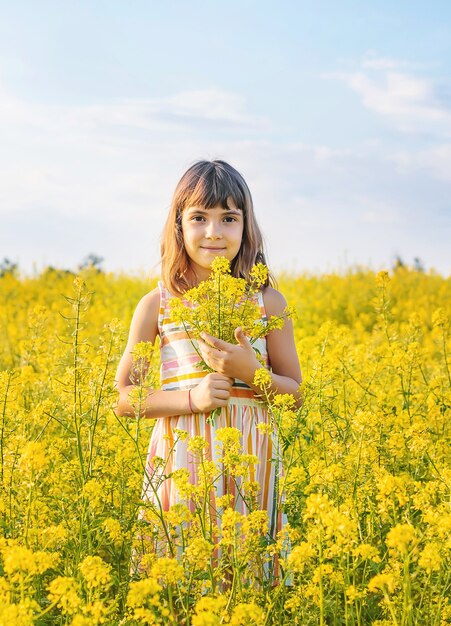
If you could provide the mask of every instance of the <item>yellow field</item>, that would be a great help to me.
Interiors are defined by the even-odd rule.
[[[276,545],[265,542],[265,521],[257,511],[242,519],[224,502],[221,529],[210,529],[201,494],[178,476],[180,487],[194,504],[194,513],[182,506],[166,514],[151,506],[138,521],[143,465],[152,422],[115,417],[113,379],[133,310],[141,296],[154,285],[153,281],[86,271],[79,279],[68,273],[50,271],[34,279],[19,279],[7,273],[0,279],[0,626],[35,624],[176,624],[202,626],[221,624],[302,625],[440,625],[450,623],[451,474],[449,460],[450,407],[449,324],[451,280],[401,267],[391,274],[360,270],[341,275],[280,277],[279,288],[297,310],[296,339],[303,375],[304,404],[298,412],[292,410],[289,398],[276,398],[271,408],[286,468],[280,495],[290,523]],[[217,472],[227,471],[243,480],[250,494],[258,487],[246,481],[248,465],[230,431],[223,441],[225,468],[211,467],[205,461],[201,442],[191,442],[205,468],[206,494]],[[130,556],[144,534],[151,539],[165,537],[166,556],[147,554],[141,563],[146,572],[139,580],[130,580]],[[280,556],[280,579],[267,573],[274,554]],[[223,551],[219,560],[212,557],[214,534]]]

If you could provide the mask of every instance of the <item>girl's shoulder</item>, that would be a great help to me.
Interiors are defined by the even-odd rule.
[[[132,331],[143,338],[140,340],[149,341],[153,341],[158,331],[158,319],[160,307],[160,291],[158,286],[141,298],[136,307],[133,317],[131,328]]]
[[[158,312],[160,304],[160,289],[158,286],[143,296],[137,306],[137,310],[138,308],[142,309],[143,313],[150,314],[156,311]]]
[[[283,312],[287,305],[287,303],[283,295],[276,289],[268,285],[263,291],[263,299],[266,312],[269,315],[279,315]]]

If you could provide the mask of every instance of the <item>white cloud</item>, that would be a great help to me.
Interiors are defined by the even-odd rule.
[[[445,134],[451,136],[451,110],[443,104],[438,96],[439,86],[430,78],[426,78],[414,73],[413,67],[407,63],[393,59],[379,58],[371,58],[362,60],[359,71],[328,73],[325,77],[341,80],[360,97],[362,104],[368,109],[392,121],[397,129],[403,132]],[[411,72],[402,71],[402,67],[408,70],[410,66]]]
[[[171,97],[160,100],[161,111],[170,111],[174,116],[214,120],[215,122],[220,121],[225,121],[240,125],[261,129],[267,127],[268,122],[265,118],[259,117],[249,114],[246,110],[246,103],[245,98],[238,94],[226,92],[214,89],[208,90],[198,90],[186,92],[182,92]]]
[[[142,130],[157,130],[164,131],[192,128],[193,121],[200,125],[204,122],[214,121],[216,130],[223,124],[228,128],[233,127],[259,129],[268,128],[268,119],[250,114],[247,110],[246,100],[241,95],[214,88],[210,89],[186,91],[166,97],[146,99],[125,99],[92,105],[54,105],[27,102],[18,98],[0,83],[0,126],[23,125],[43,130],[62,131],[102,132],[106,126],[115,127],[119,130],[125,127],[135,127]]]
[[[418,148],[414,150],[397,150],[388,157],[397,167],[400,172],[416,172],[421,175],[429,175],[440,180],[451,183],[451,143],[441,144],[426,148]]]
[[[362,61],[362,66],[364,69],[383,70],[389,70],[398,69],[402,64],[398,61],[394,59],[386,58],[367,58]]]
[[[397,206],[393,206],[388,203],[378,202],[373,198],[367,197],[362,199],[361,204],[362,210],[359,216],[361,222],[371,224],[385,224],[389,225],[402,224],[406,221],[405,217],[401,216],[401,212]]]
[[[136,215],[145,215],[151,206],[155,212],[168,205],[174,181],[172,170],[205,155],[205,145],[211,146],[211,134],[225,133],[230,137],[267,128],[267,121],[248,112],[245,97],[219,89],[197,90],[160,98],[136,100],[127,99],[91,105],[58,105],[25,101],[0,84],[0,129],[2,136],[0,195],[0,213],[13,209],[25,211],[32,207],[48,208],[66,214],[90,215],[94,211],[108,211],[110,219],[121,219],[125,209]]]
[[[445,143],[435,146],[435,154],[415,154],[401,147],[388,150],[382,141],[339,147],[265,139],[253,139],[258,124],[265,128],[265,120],[255,120],[243,97],[224,91],[199,91],[150,100],[126,100],[94,106],[58,106],[29,103],[3,90],[2,136],[0,196],[1,225],[0,253],[28,267],[34,261],[72,267],[91,251],[105,257],[108,268],[150,268],[158,261],[158,240],[176,182],[186,167],[198,158],[225,158],[243,172],[253,193],[258,219],[268,238],[270,259],[276,268],[308,268],[320,271],[333,268],[346,250],[348,261],[384,263],[395,251],[406,257],[420,256],[427,263],[445,269],[446,227],[450,223],[443,218],[438,227],[424,207],[442,210],[450,196],[450,180],[444,176],[450,153]],[[425,167],[428,158],[444,171],[442,179]],[[423,92],[403,86],[402,94],[415,92],[418,99]]]
[[[369,51],[364,57],[361,62],[361,67],[365,69],[380,70],[395,70],[404,69],[417,70],[424,69],[432,66],[422,63],[414,62],[396,58],[384,57],[379,56],[375,51]]]

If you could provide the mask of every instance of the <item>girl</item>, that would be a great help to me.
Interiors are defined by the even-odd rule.
[[[241,444],[245,453],[259,456],[253,478],[259,485],[257,497],[259,508],[268,511],[270,537],[274,539],[281,525],[281,516],[276,514],[276,469],[271,461],[273,441],[255,427],[269,420],[262,402],[255,397],[262,391],[253,385],[254,372],[262,367],[253,348],[240,328],[235,331],[237,344],[230,344],[204,333],[197,346],[205,362],[215,371],[209,374],[196,368],[199,356],[184,330],[171,322],[168,302],[171,297],[179,296],[209,277],[211,264],[216,256],[226,257],[231,263],[232,276],[248,279],[252,266],[258,262],[265,264],[261,234],[255,219],[250,191],[242,176],[225,161],[198,161],[186,171],[177,185],[163,234],[161,247],[162,281],[139,302],[132,320],[128,342],[118,368],[116,380],[119,392],[118,413],[123,416],[135,414],[128,397],[132,388],[132,352],[138,341],[154,342],[158,334],[160,341],[161,375],[161,390],[151,390],[144,403],[143,416],[156,419],[149,447],[143,497],[152,501],[156,492],[164,512],[181,499],[171,478],[156,480],[155,458],[164,459],[164,476],[187,467],[192,484],[197,480],[196,458],[190,451],[188,443],[193,436],[200,435],[208,441],[207,455],[214,461],[216,453],[215,434],[218,428],[229,426],[237,428],[242,434]],[[298,398],[301,373],[294,342],[292,321],[288,319],[281,330],[274,330],[254,344],[265,360],[272,379],[270,392],[293,394]],[[271,284],[271,277],[257,295],[263,320],[272,315],[281,315],[286,307],[286,300]],[[223,484],[216,484],[215,498],[231,492],[234,497],[233,508],[243,514],[250,512],[238,489],[223,478]],[[218,407],[222,409],[212,425],[206,422],[209,413]],[[188,432],[188,440],[177,439],[180,430]]]

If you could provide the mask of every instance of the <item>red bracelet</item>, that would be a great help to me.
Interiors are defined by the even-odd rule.
[[[190,390],[189,388],[188,393],[189,409],[191,414],[195,413],[194,412],[192,407],[191,398],[191,388]]]

